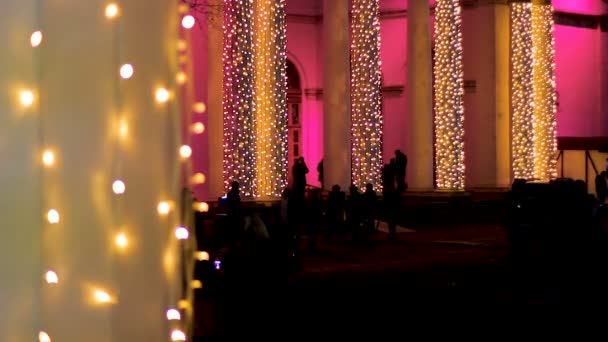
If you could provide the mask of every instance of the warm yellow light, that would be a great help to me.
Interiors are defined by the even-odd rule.
[[[19,98],[21,103],[23,107],[30,107],[33,105],[35,98],[33,91],[29,90],[22,90],[19,95]]]
[[[189,5],[186,3],[180,3],[178,7],[178,10],[180,14],[184,14],[188,12],[189,10]]]
[[[180,330],[173,330],[171,334],[171,340],[174,341],[186,341],[186,337],[184,333]]]
[[[182,52],[186,50],[187,50],[187,42],[185,40],[181,39],[179,41],[178,39],[177,47],[178,51]]]
[[[208,261],[210,258],[209,253],[205,251],[199,251],[195,253],[195,258],[199,261]]]
[[[129,244],[128,237],[123,233],[118,233],[115,238],[115,245],[121,249],[126,249],[124,248],[128,247],[128,242]]]
[[[186,145],[182,145],[179,150],[179,152],[180,156],[184,159],[190,158],[192,154],[192,150],[190,146]]]
[[[52,342],[50,337],[46,332],[42,331],[38,334],[39,342]]]
[[[120,124],[119,122],[118,132],[119,136],[124,139],[125,138],[128,136],[129,131],[129,127],[128,123],[125,119],[121,119]]]
[[[134,73],[134,69],[132,65],[130,64],[125,64],[121,66],[120,71],[120,76],[124,79],[128,79],[132,77]]]
[[[57,274],[53,271],[50,270],[46,273],[45,278],[47,283],[50,284],[58,284],[58,278]]]
[[[199,280],[192,280],[191,285],[192,288],[195,289],[202,289],[203,287],[203,285],[201,281]]]
[[[193,104],[193,111],[196,113],[201,114],[205,112],[206,110],[206,106],[204,102],[197,102]]]
[[[169,309],[166,314],[167,318],[167,320],[181,320],[181,315],[179,311],[175,309]]]
[[[170,98],[170,94],[168,90],[164,88],[158,88],[155,93],[155,98],[158,103],[166,103]]]
[[[111,303],[112,301],[112,299],[110,295],[106,292],[102,290],[95,290],[93,294],[94,298],[96,302],[104,304],[107,303]]]
[[[47,167],[50,167],[54,165],[55,161],[55,157],[54,152],[50,150],[47,150],[43,152],[42,156],[42,160],[43,164]]]
[[[110,19],[112,19],[118,16],[119,14],[119,8],[117,4],[113,3],[109,4],[108,4],[105,9],[105,16]]]
[[[54,209],[52,209],[48,211],[47,216],[48,222],[51,224],[56,224],[60,222],[60,216],[58,211]]]
[[[176,82],[181,85],[185,84],[187,81],[187,77],[186,73],[182,72],[178,72],[176,75]]]
[[[206,182],[206,178],[204,174],[202,173],[197,173],[193,175],[191,180],[192,184],[198,185],[199,184],[203,184]]]
[[[113,192],[118,195],[122,194],[126,191],[126,187],[125,183],[121,180],[115,180],[112,185]]]
[[[178,308],[185,310],[189,308],[190,306],[190,302],[187,300],[186,300],[183,299],[178,302]]]
[[[165,201],[161,201],[158,205],[157,207],[157,211],[159,215],[168,215],[171,209],[171,206],[169,202]]]
[[[208,203],[204,202],[195,202],[193,205],[193,209],[199,212],[207,212],[209,211],[209,207]]]
[[[198,122],[193,124],[191,129],[194,134],[200,134],[204,133],[205,129],[205,125],[201,122]]]
[[[182,23],[182,27],[186,29],[190,29],[194,26],[195,22],[195,18],[191,15],[187,15],[185,16],[184,16],[181,23]]]
[[[189,238],[189,232],[187,228],[183,227],[178,227],[175,231],[175,235],[178,240],[185,240]]]
[[[41,31],[36,31],[31,34],[30,41],[32,47],[37,47],[41,44],[43,37],[43,36]]]

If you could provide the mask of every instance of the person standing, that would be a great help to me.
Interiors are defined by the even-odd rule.
[[[397,187],[397,191],[400,193],[405,192],[407,188],[407,185],[405,180],[406,176],[407,161],[407,156],[399,150],[395,150],[395,168]]]

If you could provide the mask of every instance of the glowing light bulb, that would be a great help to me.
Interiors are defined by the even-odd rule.
[[[178,10],[180,14],[184,14],[188,12],[189,10],[189,5],[186,3],[180,3],[178,7]]]
[[[193,205],[194,210],[198,211],[199,212],[207,212],[209,211],[209,207],[208,203],[204,202],[195,202]]]
[[[58,224],[60,221],[60,216],[58,211],[54,209],[52,209],[48,211],[47,216],[48,222],[51,224]]]
[[[118,195],[122,194],[126,191],[126,187],[125,183],[121,180],[115,180],[112,185],[113,192]]]
[[[112,19],[118,16],[119,12],[119,8],[117,4],[113,3],[109,4],[108,4],[105,9],[105,16],[110,19]]]
[[[179,311],[175,309],[169,309],[166,314],[167,318],[167,320],[181,320],[181,315]]]
[[[208,261],[210,258],[210,256],[208,252],[204,251],[200,251],[195,253],[195,256],[198,261]]]
[[[193,175],[191,180],[192,184],[203,184],[206,182],[206,178],[204,174],[202,173],[197,173]]]
[[[185,84],[187,80],[187,76],[186,73],[182,72],[178,72],[176,75],[176,82],[181,85]]]
[[[199,280],[192,280],[191,285],[192,288],[195,289],[202,289],[203,287],[203,285],[201,281]]]
[[[128,240],[127,236],[123,233],[118,233],[115,238],[115,242],[116,246],[122,249],[126,249],[124,248],[128,247]]]
[[[93,294],[94,296],[95,301],[99,303],[110,303],[112,300],[111,296],[106,292],[102,290],[95,290]]]
[[[173,330],[171,334],[171,340],[174,341],[186,341],[186,337],[184,333],[180,330]]]
[[[38,334],[39,342],[52,342],[50,337],[46,332],[42,331]]]
[[[186,50],[187,50],[187,42],[185,40],[181,39],[179,41],[178,39],[177,47],[178,51],[182,52]]]
[[[29,90],[22,90],[19,95],[19,98],[21,103],[23,107],[30,107],[33,105],[35,97],[33,91]]]
[[[200,134],[204,133],[205,129],[204,123],[198,122],[192,125],[192,132],[196,134]]]
[[[183,299],[178,302],[178,308],[182,309],[183,310],[187,310],[190,306],[190,302],[187,300],[186,300]]]
[[[121,66],[120,71],[120,76],[124,79],[128,79],[132,77],[134,73],[134,69],[132,65],[130,64],[125,64]]]
[[[168,215],[171,209],[171,207],[170,203],[166,201],[163,201],[159,203],[157,207],[157,211],[159,215]]]
[[[201,114],[205,112],[206,110],[206,106],[204,102],[197,102],[193,104],[193,111],[196,113]]]
[[[54,165],[55,161],[55,156],[52,150],[47,150],[43,152],[42,157],[42,161],[43,163],[46,167],[50,167]]]
[[[53,271],[50,271],[50,270],[46,273],[45,278],[47,283],[50,284],[58,284],[58,278],[57,274]]]
[[[158,88],[155,93],[155,98],[158,103],[165,103],[169,100],[170,96],[170,94],[168,90],[164,88]]]
[[[182,23],[182,27],[186,29],[190,29],[194,26],[195,22],[195,18],[191,15],[187,15],[185,16],[184,16],[181,23]]]
[[[186,145],[182,145],[179,150],[180,156],[184,159],[190,158],[192,154],[192,150],[190,146]]]
[[[185,240],[189,238],[189,232],[187,228],[183,227],[178,227],[175,231],[175,236],[176,236],[178,240]]]
[[[129,127],[128,123],[125,119],[121,119],[118,129],[119,136],[124,139],[125,138],[128,136],[129,131]]]
[[[30,37],[30,42],[32,47],[37,47],[41,44],[43,37],[43,35],[41,31],[36,31],[32,33]]]

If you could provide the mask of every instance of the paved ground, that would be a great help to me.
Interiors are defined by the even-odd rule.
[[[505,334],[532,328],[540,328],[545,320],[554,325],[589,312],[590,308],[602,309],[595,317],[607,317],[600,283],[595,280],[591,285],[585,277],[573,282],[553,273],[547,275],[542,269],[528,268],[524,270],[513,267],[509,260],[510,250],[503,228],[490,224],[464,225],[420,228],[412,232],[399,234],[397,241],[389,241],[384,233],[375,234],[372,242],[364,244],[337,239],[320,241],[318,251],[310,252],[305,249],[301,251],[302,271],[288,275],[287,283],[267,290],[269,283],[253,276],[238,292],[251,291],[226,305],[219,305],[226,311],[239,313],[225,320],[225,330],[233,334],[218,334],[217,339],[232,340],[242,336],[288,340],[349,340],[400,341],[411,338],[429,340],[447,333],[452,337],[483,337],[482,332],[490,328]]]

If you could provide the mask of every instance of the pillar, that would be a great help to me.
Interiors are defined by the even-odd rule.
[[[165,311],[175,306],[192,291],[181,287],[182,282],[189,284],[191,278],[181,268],[181,253],[192,256],[190,241],[176,240],[174,229],[183,223],[178,151],[180,144],[180,114],[177,107],[175,76],[177,72],[178,3],[168,0],[149,0],[143,13],[140,2],[118,1],[118,8],[106,8],[107,2],[99,0],[87,2],[68,0],[60,2],[7,0],[0,15],[0,27],[5,34],[0,35],[0,43],[11,48],[11,53],[0,56],[0,134],[0,154],[10,162],[0,176],[0,187],[7,193],[0,201],[0,273],[4,276],[0,289],[0,341],[168,341],[171,330],[180,328],[187,334],[191,311],[182,310],[182,322],[167,322]],[[135,71],[130,79],[121,79],[119,72],[124,63],[130,63]],[[37,30],[42,32],[41,45],[30,47],[30,34]],[[157,215],[157,205],[164,199],[172,209],[165,216]]]
[[[508,186],[510,182],[510,166],[509,95],[509,8],[505,1],[501,3],[485,0],[472,7],[463,9],[463,46],[464,74],[468,84],[465,88],[465,105],[467,116],[465,127],[466,178],[467,188],[491,188]]]
[[[330,188],[337,183],[344,191],[349,188],[351,181],[350,121],[350,85],[349,28],[349,0],[325,0],[323,10],[324,60],[324,91],[323,95],[324,101],[324,181],[326,188]]]
[[[216,200],[225,193],[223,175],[223,104],[223,64],[222,60],[223,42],[223,0],[209,0],[208,23],[208,92],[208,147],[209,163],[208,174],[209,196],[211,200]]]
[[[404,152],[408,155],[408,168],[407,173],[409,189],[428,190],[433,189],[433,120],[432,97],[432,65],[431,48],[430,13],[428,0],[409,0],[407,24],[408,40],[407,44],[408,78],[407,86],[409,130],[408,134],[409,140],[409,151]]]

